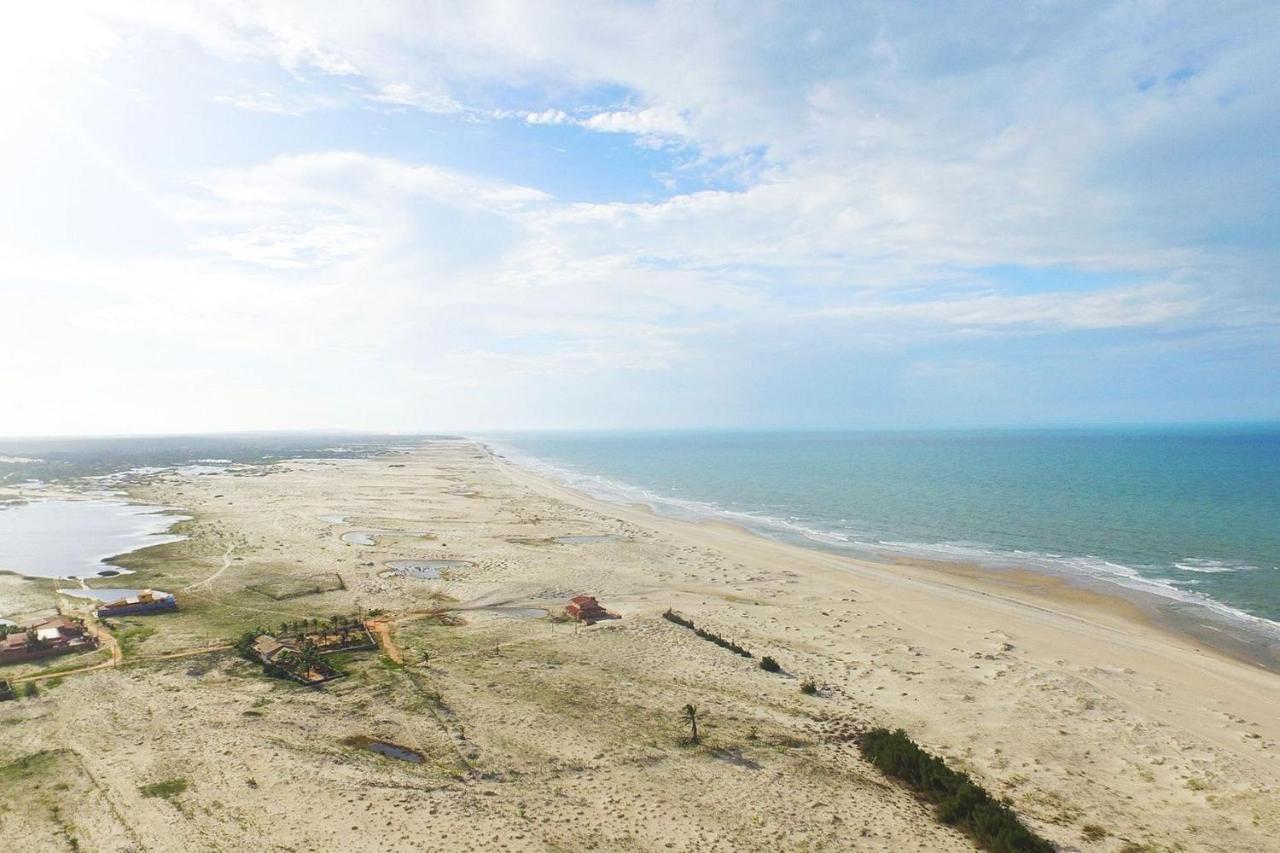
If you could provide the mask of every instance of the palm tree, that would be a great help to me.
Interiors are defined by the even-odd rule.
[[[697,725],[698,709],[694,704],[686,704],[682,710],[681,717],[690,724],[691,732],[689,740],[690,744],[695,744],[699,743],[699,738]]]
[[[320,667],[321,658],[317,648],[314,642],[307,640],[302,645],[299,654],[299,660],[303,677],[306,678],[313,670],[318,671]]]

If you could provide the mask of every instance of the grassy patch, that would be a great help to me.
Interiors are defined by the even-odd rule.
[[[23,756],[14,761],[4,765],[0,765],[0,783],[10,783],[24,780],[36,776],[48,775],[54,765],[63,755],[64,750],[45,750]]]
[[[140,786],[139,790],[143,797],[171,799],[185,792],[189,785],[188,780],[181,778],[175,778],[155,783]]]
[[[333,572],[327,572],[296,578],[280,577],[245,587],[249,590],[277,601],[337,591],[345,589],[345,585],[340,575]]]
[[[139,646],[145,641],[156,634],[156,627],[132,620],[120,622],[115,635],[122,654],[127,658],[133,656],[137,651]]]

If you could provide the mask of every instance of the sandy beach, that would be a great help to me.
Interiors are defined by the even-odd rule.
[[[125,556],[129,583],[176,592],[180,612],[118,621],[111,629],[123,661],[113,667],[109,651],[6,669],[5,676],[39,678],[40,697],[0,704],[0,830],[15,847],[45,850],[844,850],[971,850],[972,843],[861,758],[853,739],[870,726],[897,727],[1007,800],[1028,825],[1066,851],[1269,850],[1280,836],[1280,675],[1156,620],[1138,604],[1033,574],[871,562],[770,541],[728,524],[679,522],[640,507],[601,503],[496,457],[478,442],[440,440],[409,453],[358,460],[289,462],[261,469],[190,477],[162,474],[129,488],[132,500],[180,508],[193,517],[174,529],[188,538]],[[343,656],[347,676],[315,690],[268,678],[228,648],[243,632],[288,620],[374,611],[382,650]],[[53,597],[50,583],[5,577],[0,592],[30,615],[84,605]],[[587,627],[552,619],[575,594],[591,595],[622,618]],[[750,649],[755,659],[739,657],[662,618],[668,608]],[[400,761],[360,748],[355,738],[384,740],[422,753],[422,764]],[[680,708],[698,707],[704,742],[685,746]],[[398,561],[444,561],[436,579],[413,576]],[[776,657],[783,672],[762,672],[761,655]]]

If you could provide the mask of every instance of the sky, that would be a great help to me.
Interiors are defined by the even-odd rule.
[[[49,1],[6,8],[0,56],[0,436],[321,428],[408,431],[585,428],[857,428],[1280,419],[1280,4],[1269,2],[912,3],[484,2]]]

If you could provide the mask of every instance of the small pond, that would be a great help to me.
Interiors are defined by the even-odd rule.
[[[429,560],[404,560],[390,561],[386,565],[392,569],[396,575],[421,579],[438,579],[443,570],[466,568],[472,565],[469,561],[450,559],[431,559]]]
[[[345,745],[369,750],[391,758],[417,764],[422,764],[426,757],[418,751],[394,743],[372,739],[366,736],[355,736],[342,740]]]
[[[365,546],[372,546],[376,545],[376,538],[379,534],[375,532],[361,531],[353,531],[344,533],[340,537],[341,541],[347,544]]]

